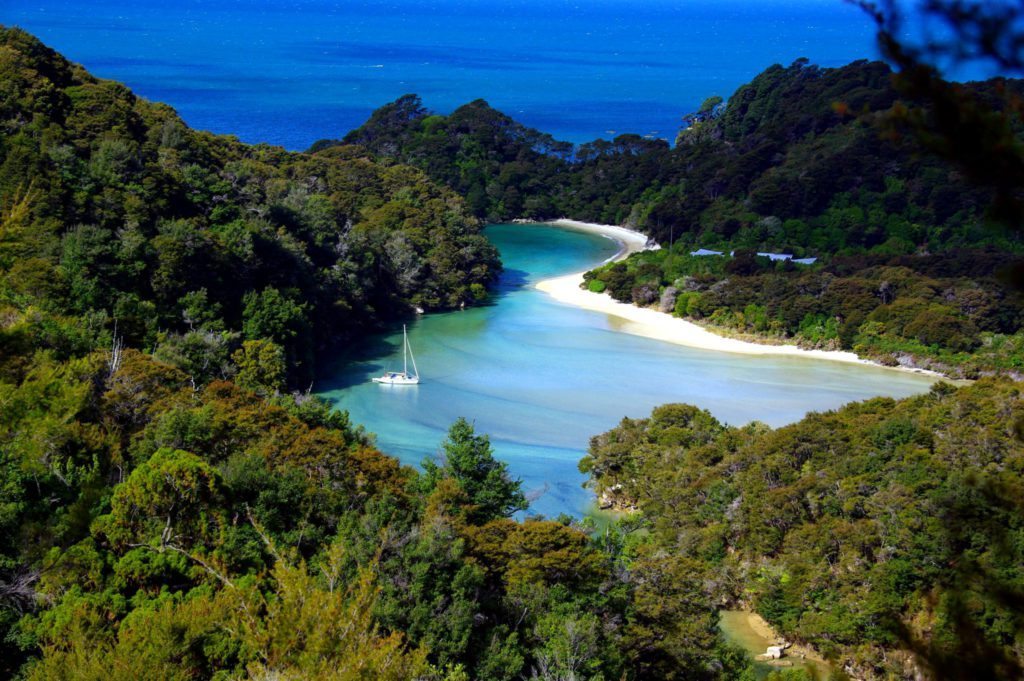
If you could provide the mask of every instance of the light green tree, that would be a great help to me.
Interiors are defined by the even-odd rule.
[[[275,394],[283,387],[286,375],[285,355],[283,349],[274,342],[266,340],[250,340],[244,342],[242,348],[233,353],[232,358],[238,369],[235,381],[240,385],[262,394]]]
[[[189,452],[162,447],[131,473],[127,480],[115,488],[108,522],[100,524],[104,531],[115,543],[126,545],[147,545],[158,550],[170,549],[185,552],[197,543],[213,537],[215,530],[215,510],[221,502],[220,474],[197,456]]]

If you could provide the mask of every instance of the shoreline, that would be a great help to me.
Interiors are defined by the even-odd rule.
[[[615,262],[624,259],[633,253],[645,250],[656,250],[661,248],[657,245],[649,246],[649,238],[641,233],[624,227],[579,221],[568,219],[558,219],[534,224],[550,225],[566,229],[604,236],[616,242],[619,246],[619,251],[601,264]],[[579,275],[582,282],[582,271]]]
[[[806,349],[791,344],[783,345],[761,344],[718,335],[692,322],[649,308],[644,308],[614,300],[606,293],[596,293],[580,288],[584,272],[577,272],[540,281],[534,287],[561,303],[597,312],[601,312],[622,321],[616,328],[620,331],[696,349],[747,355],[770,355],[799,357],[857,364],[944,378],[939,372],[903,367],[891,367],[859,357],[854,352]],[[539,223],[601,235],[620,243],[619,253],[604,262],[616,262],[648,247],[648,236],[623,227],[563,219]]]

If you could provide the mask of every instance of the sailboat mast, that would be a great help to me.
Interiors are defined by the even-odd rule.
[[[415,377],[418,382],[418,369],[416,365],[415,358],[413,354],[411,349],[411,345],[406,342],[406,346],[408,350],[409,355],[412,360],[412,365],[413,363]]]
[[[408,377],[408,343],[407,336],[406,327],[403,323],[403,374]]]

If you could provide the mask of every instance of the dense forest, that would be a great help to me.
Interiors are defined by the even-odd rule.
[[[476,217],[500,217],[531,199],[540,218],[567,207],[553,188],[578,201],[573,216],[643,225],[684,245],[737,245],[733,258],[697,259],[664,248],[590,277],[624,299],[643,287],[689,316],[749,304],[755,332],[790,333],[772,322],[817,319],[851,342],[905,314],[899,333],[932,323],[961,340],[936,339],[936,351],[970,353],[1020,324],[1013,286],[998,276],[1016,242],[980,228],[988,195],[949,172],[926,173],[941,162],[898,151],[900,162],[921,164],[886,181],[865,162],[807,213],[751,212],[751,186],[783,167],[798,175],[800,145],[882,144],[861,110],[887,106],[884,66],[862,63],[838,70],[772,69],[725,106],[709,101],[676,146],[628,137],[573,149],[520,126],[477,101],[449,117],[428,116],[413,97],[381,110],[344,145],[320,144],[313,154],[297,154],[191,130],[168,107],[139,100],[123,86],[94,78],[18,29],[0,29],[0,676],[30,679],[432,679],[451,681],[690,679],[755,681],[766,673],[717,628],[722,608],[752,608],[792,640],[812,645],[829,660],[832,678],[1018,678],[1022,673],[1022,478],[1024,413],[1018,386],[1002,377],[904,400],[874,399],[774,430],[758,423],[732,428],[692,405],[667,405],[595,438],[581,466],[595,491],[632,510],[613,521],[531,518],[520,486],[469,421],[460,418],[419,472],[376,450],[371,434],[303,391],[323,351],[403,313],[480,303],[501,266]],[[806,248],[781,236],[811,244],[813,234],[831,234],[830,255],[812,269],[766,265],[749,248]],[[858,218],[830,227],[821,217],[877,202],[888,206],[881,233],[866,240]],[[785,103],[801,101],[795,81],[830,112],[808,120],[798,141],[777,133],[805,118]],[[703,191],[691,173],[725,182],[703,207],[673,198]],[[901,247],[896,215],[927,228]],[[832,317],[830,304],[864,314],[859,324]],[[937,186],[961,209],[939,218]],[[773,680],[805,681],[809,670],[772,671]],[[799,297],[830,290],[821,309]],[[772,168],[740,177],[760,157]],[[793,307],[770,308],[772,289]],[[857,117],[831,106],[846,97]]]
[[[480,99],[459,108],[447,116],[431,114],[416,95],[407,95],[375,111],[365,125],[349,133],[343,140],[320,140],[309,151],[319,152],[341,145],[356,144],[371,151],[379,160],[396,160],[419,168],[465,197],[469,208],[477,215],[493,222],[518,218],[545,219],[566,216],[618,223],[626,220],[638,196],[681,171],[676,159],[664,141],[648,140],[636,135],[623,135],[612,141],[599,140],[576,147],[518,123]]]
[[[574,147],[517,123],[478,100],[446,116],[431,115],[413,95],[378,109],[365,125],[349,134],[343,142],[361,144],[381,159],[413,164],[463,195],[473,212],[488,219],[570,217],[624,225],[646,232],[670,250],[636,255],[624,264],[609,265],[587,277],[591,289],[637,305],[652,305],[725,331],[819,347],[853,350],[872,359],[935,369],[960,377],[995,372],[1019,372],[1024,366],[1024,339],[1020,336],[1022,304],[1014,281],[1022,263],[1006,254],[1022,252],[1019,235],[999,229],[988,217],[995,192],[968,180],[963,170],[936,154],[926,153],[898,121],[913,106],[930,115],[927,105],[900,95],[887,64],[864,61],[826,70],[800,60],[788,67],[772,66],[724,102],[713,99],[687,117],[673,149],[664,142],[629,135]],[[1020,81],[998,79],[961,86],[965,96],[997,114],[1024,91]],[[773,262],[757,252],[817,258],[813,267]],[[690,258],[689,253],[701,248],[737,253],[737,258]],[[1006,145],[1020,147],[1019,129],[1006,127]],[[313,150],[337,148],[323,140]]]
[[[1006,243],[981,220],[992,194],[966,181],[954,167],[883,125],[910,104],[892,84],[892,71],[885,63],[862,61],[827,70],[799,60],[788,67],[773,66],[739,89],[726,103],[711,98],[696,112],[686,115],[673,149],[667,142],[628,134],[575,146],[526,127],[478,99],[446,116],[430,113],[415,94],[405,96],[377,110],[366,123],[340,140],[320,140],[310,150],[319,153],[345,145],[361,145],[381,160],[411,164],[465,196],[471,211],[488,220],[573,218],[622,225],[642,231],[664,244],[671,239],[710,247],[724,245],[814,255],[882,248],[881,253],[911,253],[922,246],[933,250]],[[1024,94],[1020,81],[998,79],[963,86],[971,95],[997,109],[1006,107],[1006,93]]]
[[[461,199],[408,166],[378,164],[355,149],[309,156],[190,130],[168,106],[142,101],[120,84],[95,79],[17,29],[4,29],[0,36],[0,81],[0,202],[4,207],[0,247],[0,305],[16,332],[6,341],[11,350],[47,349],[67,358],[118,338],[186,371],[198,383],[246,372],[246,365],[259,365],[271,391],[284,384],[308,386],[321,351],[351,339],[384,320],[396,318],[414,309],[444,309],[482,301],[501,266],[495,249],[479,234],[480,222],[467,212]]]
[[[930,676],[955,679],[1018,678],[1023,671],[1021,605],[1024,594],[1024,524],[1021,489],[1024,447],[1019,436],[1024,407],[1018,383],[988,379],[958,390],[938,383],[928,395],[897,401],[882,397],[817,415],[775,431],[757,422],[738,428],[722,425],[707,412],[688,405],[664,405],[645,419],[626,419],[616,428],[593,439],[588,456],[580,463],[594,489],[642,513],[647,542],[680,563],[713,602],[750,606],[792,638],[810,642],[857,678],[905,678],[916,663]]]

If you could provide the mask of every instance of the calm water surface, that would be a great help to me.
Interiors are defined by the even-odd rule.
[[[317,387],[321,394],[377,435],[380,448],[411,465],[436,452],[449,425],[461,415],[475,422],[478,432],[489,434],[498,457],[505,460],[535,498],[530,510],[548,515],[584,512],[592,500],[576,467],[591,437],[616,425],[624,416],[643,417],[656,405],[684,401],[708,409],[719,419],[736,426],[756,419],[777,427],[798,420],[809,411],[831,409],[851,401],[881,395],[900,397],[926,391],[932,380],[910,373],[818,360],[737,355],[690,349],[617,331],[614,317],[563,305],[531,287],[537,280],[580,270],[600,262],[617,252],[616,243],[602,237],[544,226],[492,225],[486,232],[500,250],[506,269],[494,306],[425,316],[409,325],[409,337],[424,382],[414,387],[380,386],[369,381],[386,368],[402,367],[401,329],[373,338],[340,360],[337,369]]]
[[[22,26],[99,76],[125,82],[142,96],[170,104],[194,127],[236,135],[246,142],[266,142],[304,150],[316,139],[341,136],[364,122],[372,110],[407,93],[419,93],[428,107],[443,113],[480,97],[523,122],[568,141],[580,142],[627,132],[674,139],[683,115],[714,94],[725,97],[773,63],[789,64],[802,56],[824,66],[838,66],[860,58],[877,58],[873,28],[865,13],[841,0],[392,0],[0,0],[0,23]]]

